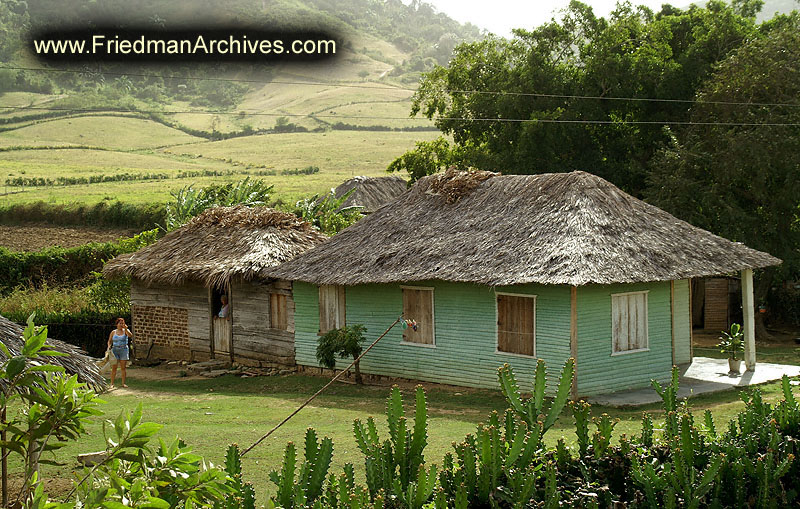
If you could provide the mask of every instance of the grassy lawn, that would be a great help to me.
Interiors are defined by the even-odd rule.
[[[327,378],[297,375],[245,378],[227,376],[215,379],[181,377],[179,367],[165,368],[134,368],[130,370],[129,389],[118,389],[103,396],[106,415],[113,418],[122,410],[133,410],[140,402],[144,405],[145,419],[165,424],[159,436],[170,439],[179,434],[196,452],[215,463],[221,462],[227,445],[235,441],[244,449],[281,420],[327,382]],[[380,426],[382,437],[386,438],[384,408],[389,386],[357,386],[346,384],[336,384],[244,458],[246,478],[254,483],[261,504],[273,488],[268,479],[268,472],[280,464],[284,447],[288,441],[301,442],[307,428],[313,426],[321,436],[331,436],[334,441],[333,472],[338,472],[344,463],[353,462],[360,473],[363,459],[354,442],[352,434],[352,420],[373,415]],[[430,414],[426,455],[428,462],[440,464],[444,454],[452,450],[451,442],[460,441],[493,411],[504,411],[504,398],[498,391],[454,388],[425,383]],[[705,409],[711,409],[719,430],[743,407],[738,392],[733,390],[692,398],[689,405],[699,417]],[[89,433],[79,444],[69,444],[58,456],[69,464],[64,467],[46,467],[45,476],[69,477],[76,454],[103,449],[102,419],[95,419],[89,427]],[[647,411],[654,415],[657,428],[661,418],[660,406],[656,404],[635,408],[592,407],[594,416],[606,413],[620,420],[615,435],[639,435],[642,411]],[[576,440],[571,416],[567,410],[545,437],[551,447],[561,436],[572,446]],[[781,398],[779,382],[759,386],[768,402]],[[402,388],[407,405],[413,401],[413,385],[408,383]],[[523,389],[530,386],[530,380],[520,380]],[[785,362],[798,362],[796,357]]]

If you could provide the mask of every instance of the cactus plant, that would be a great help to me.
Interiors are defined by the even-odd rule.
[[[574,359],[570,358],[566,362],[562,370],[555,396],[549,408],[545,409],[546,370],[544,360],[538,359],[533,384],[533,396],[525,400],[521,396],[519,388],[510,365],[506,364],[498,369],[498,377],[502,391],[509,405],[519,417],[531,427],[541,419],[543,423],[543,432],[549,430],[553,425],[568,401],[574,375]]]
[[[285,509],[312,505],[323,493],[323,485],[329,469],[333,453],[333,443],[331,439],[326,437],[320,442],[313,427],[306,430],[304,457],[304,462],[298,471],[295,445],[291,441],[287,444],[281,469],[277,471],[270,472],[270,480],[277,485],[277,494],[272,498],[273,503]]]
[[[381,442],[374,419],[369,417],[365,426],[360,420],[355,420],[353,426],[354,435],[359,448],[365,456],[366,477],[370,494],[373,498],[381,488],[388,493],[395,489],[395,478],[399,479],[401,488],[404,492],[411,482],[416,482],[421,466],[424,462],[424,450],[427,444],[427,409],[424,390],[420,385],[416,389],[416,406],[413,430],[408,431],[403,408],[402,397],[398,387],[394,385],[387,402],[387,417],[389,432],[389,439]]]

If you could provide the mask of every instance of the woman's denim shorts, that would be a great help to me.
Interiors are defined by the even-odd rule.
[[[112,346],[112,351],[117,360],[129,360],[129,350],[128,346]]]

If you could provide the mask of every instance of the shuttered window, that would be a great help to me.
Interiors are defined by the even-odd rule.
[[[612,353],[621,353],[640,350],[645,350],[649,347],[648,342],[647,292],[633,292],[621,294],[612,294]]]
[[[270,324],[271,328],[284,330],[288,330],[287,302],[287,298],[285,294],[270,293]]]
[[[497,350],[501,352],[529,356],[535,356],[535,296],[522,296],[497,293]]]
[[[321,285],[319,288],[319,310],[320,320],[319,333],[325,333],[333,329],[337,329],[345,326],[345,290],[344,286],[334,285]]]
[[[402,287],[403,309],[403,318],[417,321],[417,329],[415,332],[412,327],[406,328],[403,332],[403,341],[410,343],[426,345],[434,345],[434,324],[433,289],[429,288]]]

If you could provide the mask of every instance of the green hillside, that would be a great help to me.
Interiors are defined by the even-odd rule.
[[[266,179],[276,187],[276,197],[288,201],[327,190],[353,175],[381,175],[388,164],[419,141],[433,139],[438,133],[428,119],[409,117],[411,98],[421,73],[447,61],[455,44],[481,37],[478,27],[461,24],[421,2],[358,0],[234,0],[222,3],[205,0],[42,0],[35,2],[8,0],[0,5],[0,90],[0,205],[41,200],[56,202],[81,201],[91,203],[112,199],[139,202],[167,200],[169,192],[186,185],[235,180],[248,176]],[[87,26],[104,22],[124,26],[158,26],[168,30],[203,24],[288,29],[294,27],[320,28],[342,37],[335,60],[321,63],[241,64],[123,65],[118,63],[51,65],[36,60],[24,42],[27,32],[63,26]],[[314,174],[290,174],[299,168],[319,168]]]

